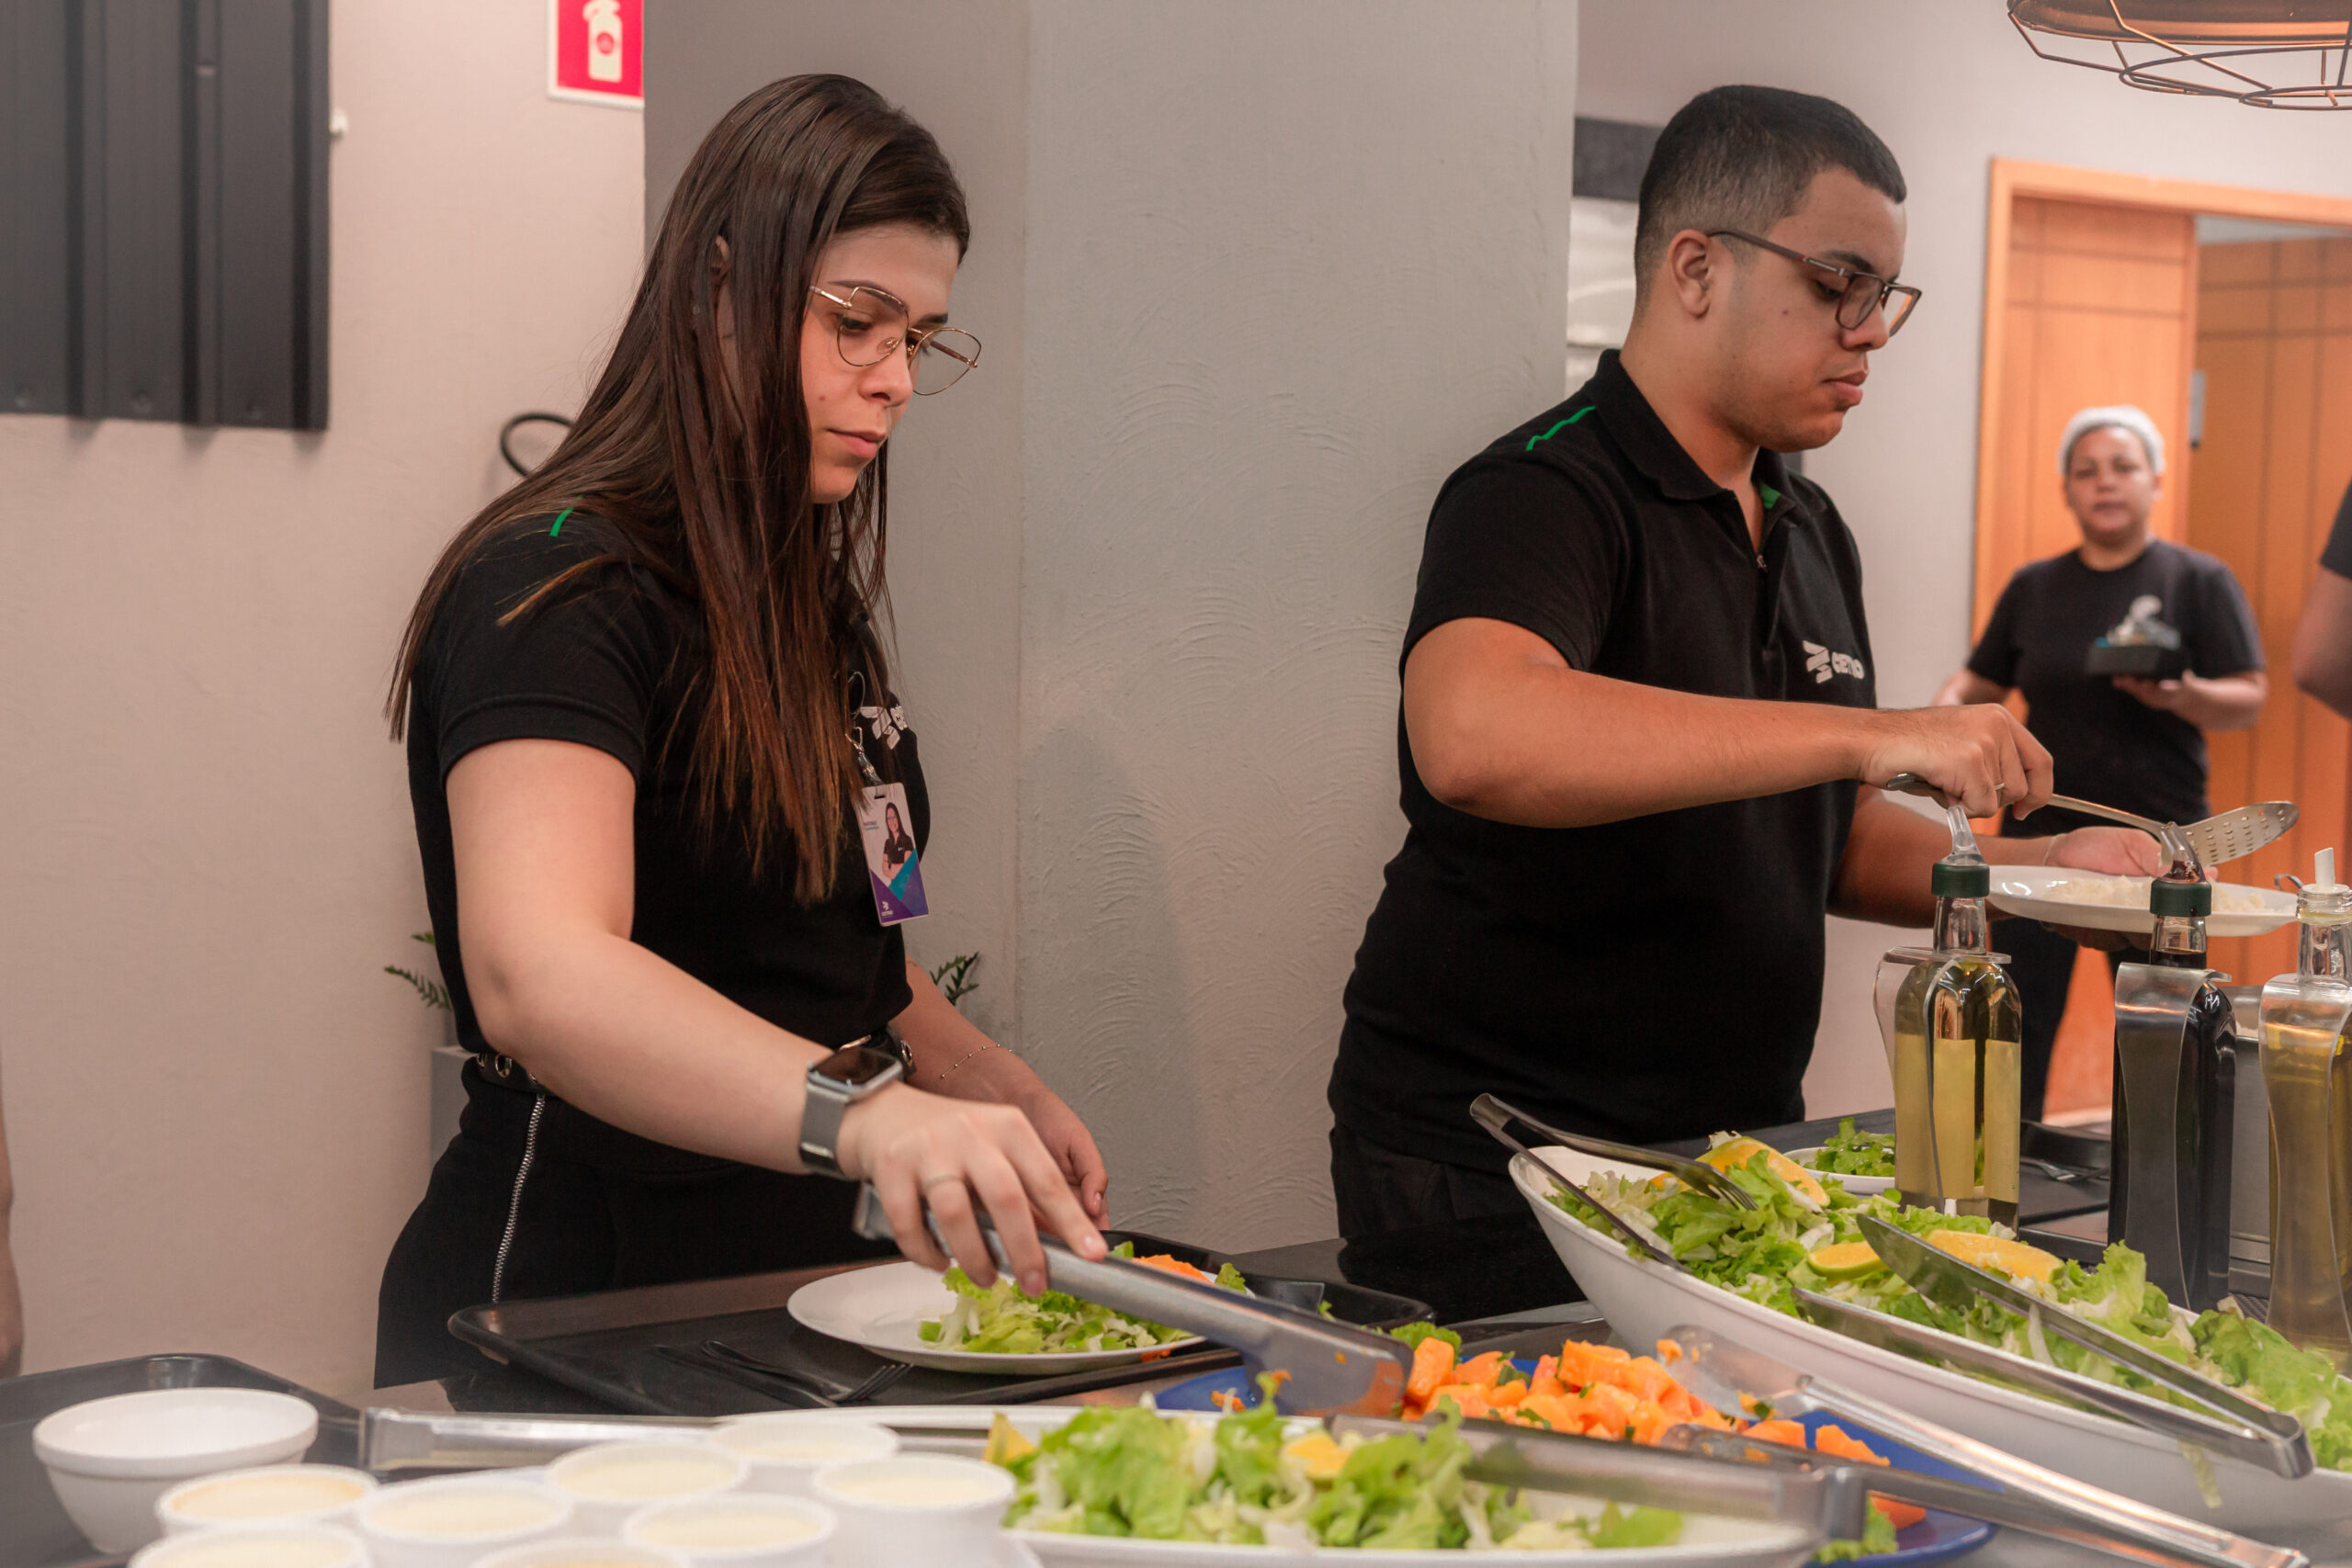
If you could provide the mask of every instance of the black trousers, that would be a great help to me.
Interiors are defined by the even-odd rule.
[[[1369,1142],[1337,1123],[1330,1133],[1332,1177],[1340,1235],[1352,1238],[1494,1213],[1523,1211],[1526,1203],[1507,1174],[1430,1160]]]
[[[2026,1120],[2042,1118],[2050,1069],[2079,950],[2076,943],[2032,920],[2012,919],[1995,921],[1990,937],[1994,950],[2009,955],[2008,972],[2021,1006],[2021,1111]],[[2132,953],[2120,950],[2107,954],[2111,973]]]
[[[856,1187],[818,1176],[793,1176],[692,1155],[623,1134],[548,1096],[526,1176],[521,1171],[537,1094],[491,1083],[470,1063],[465,1070],[469,1099],[458,1134],[435,1167],[427,1190],[391,1249],[379,1291],[375,1382],[388,1386],[483,1370],[481,1353],[449,1335],[447,1321],[458,1310],[500,1300],[542,1297],[823,1265],[894,1253],[891,1245],[860,1239],[849,1229]]]

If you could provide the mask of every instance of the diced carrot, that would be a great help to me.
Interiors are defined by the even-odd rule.
[[[1630,1355],[1621,1348],[1588,1341],[1569,1339],[1564,1342],[1557,1362],[1557,1374],[1564,1384],[1579,1388],[1600,1380],[1608,1371],[1630,1361]]]
[[[1890,1462],[1871,1449],[1861,1440],[1851,1436],[1834,1424],[1825,1424],[1815,1429],[1813,1446],[1816,1451],[1883,1466]]]
[[[1757,1421],[1747,1429],[1747,1435],[1758,1441],[1778,1443],[1801,1449],[1806,1447],[1804,1430],[1799,1423],[1783,1418]]]
[[[1421,1340],[1416,1348],[1407,1387],[1407,1400],[1427,1405],[1433,1390],[1449,1380],[1454,1364],[1455,1348],[1441,1337],[1431,1336]]]
[[[1645,1400],[1657,1400],[1669,1391],[1679,1390],[1679,1386],[1669,1371],[1655,1359],[1645,1357],[1634,1359],[1621,1368],[1610,1381]]]
[[[1602,1419],[1612,1431],[1622,1433],[1623,1428],[1631,1424],[1639,1405],[1638,1400],[1628,1391],[1611,1383],[1595,1383],[1587,1389],[1582,1398],[1583,1404],[1589,1413]]]
[[[1634,1441],[1645,1445],[1656,1445],[1667,1430],[1679,1423],[1679,1418],[1655,1404],[1641,1406],[1631,1426]]]
[[[1214,1278],[1194,1266],[1176,1258],[1172,1255],[1162,1254],[1135,1258],[1137,1263],[1201,1281],[1212,1281]]]
[[[1473,1357],[1460,1363],[1453,1380],[1458,1382],[1474,1386],[1492,1384],[1509,1358],[1501,1351],[1489,1351]]]
[[[1661,1364],[1670,1366],[1681,1358],[1684,1353],[1680,1345],[1676,1341],[1661,1337],[1656,1344],[1657,1358]]]
[[[1555,1430],[1571,1431],[1577,1429],[1578,1418],[1575,1402],[1554,1393],[1532,1393],[1520,1403],[1517,1410],[1523,1415],[1539,1416]]]
[[[1483,1388],[1458,1383],[1448,1383],[1434,1391],[1429,1403],[1430,1408],[1433,1410],[1448,1400],[1452,1400],[1465,1419],[1484,1417],[1491,1409]]]
[[[1922,1521],[1926,1516],[1926,1508],[1872,1494],[1871,1500],[1888,1518],[1891,1524],[1899,1530]]]

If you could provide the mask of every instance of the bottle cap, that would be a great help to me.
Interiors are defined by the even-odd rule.
[[[2155,916],[2191,917],[2207,917],[2211,913],[2212,895],[2211,884],[2199,880],[2193,882],[2169,880],[2159,878],[2151,885],[2150,909]]]
[[[1947,860],[1936,863],[1931,873],[1931,891],[1936,897],[1983,897],[1990,895],[1990,867],[1984,863],[1957,862]]]

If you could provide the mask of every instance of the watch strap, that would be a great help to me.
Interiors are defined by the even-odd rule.
[[[844,1090],[812,1074],[808,1082],[801,1121],[798,1152],[802,1164],[814,1173],[838,1179],[845,1176],[839,1161],[839,1134],[852,1098]]]

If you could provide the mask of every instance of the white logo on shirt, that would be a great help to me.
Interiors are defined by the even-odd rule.
[[[1857,679],[1864,678],[1866,671],[1860,660],[1842,652],[1835,652],[1825,647],[1808,640],[1801,644],[1806,654],[1806,668],[1814,673],[1816,683],[1826,683],[1837,674]]]
[[[893,751],[898,746],[901,734],[909,727],[902,705],[893,705],[887,710],[875,706],[859,707],[857,716],[874,736]]]

